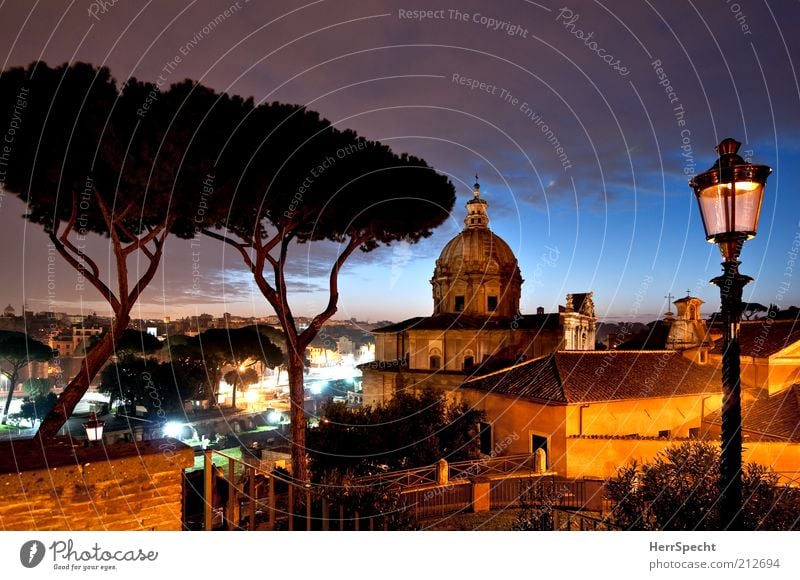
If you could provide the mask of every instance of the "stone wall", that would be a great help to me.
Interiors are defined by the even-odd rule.
[[[75,447],[67,441],[56,441],[43,448],[37,440],[0,442],[0,530],[182,530],[183,469],[194,464],[194,455],[191,448],[173,439],[154,440],[93,447]]]

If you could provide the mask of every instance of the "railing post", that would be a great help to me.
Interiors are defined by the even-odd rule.
[[[355,531],[359,531],[359,513],[360,512],[356,511],[354,513],[354,525]]]
[[[248,480],[249,484],[248,489],[248,493],[250,497],[249,512],[249,528],[252,532],[256,528],[255,524],[256,504],[257,500],[256,495],[255,469],[252,467],[248,467]]]
[[[213,489],[213,471],[212,450],[204,450],[204,530],[209,532],[212,528]]]
[[[471,479],[470,483],[471,489],[471,510],[474,514],[491,510],[491,481],[485,478],[477,477]]]
[[[288,510],[287,508],[289,518],[288,525],[288,530],[293,531],[294,527],[293,523],[294,517],[294,486],[292,482],[289,482],[288,489]]]
[[[339,519],[340,525],[339,527],[340,531],[344,531],[344,508],[343,504],[339,504]]]
[[[268,491],[269,495],[268,497],[269,507],[269,529],[273,532],[275,528],[276,510],[275,483],[275,477],[271,472],[269,475],[269,487]]]
[[[306,530],[310,532],[312,528],[311,515],[311,488],[310,484],[306,484]]]
[[[330,524],[329,520],[330,516],[330,507],[328,499],[323,497],[322,500],[322,531],[330,531]]]
[[[449,469],[448,462],[442,457],[437,463],[436,477],[436,481],[437,485],[446,485],[449,480]]]
[[[228,461],[228,490],[224,514],[227,521],[227,530],[233,530],[238,528],[238,516],[239,510],[238,499],[234,482],[235,460],[229,456]]]

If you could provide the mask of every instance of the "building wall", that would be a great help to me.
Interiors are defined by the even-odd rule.
[[[145,442],[76,449],[64,446],[46,450],[46,458],[40,449],[21,449],[19,444],[2,443],[0,450],[0,485],[4,498],[0,505],[0,529],[11,530],[182,530],[183,468],[193,465],[194,457],[192,449],[175,440],[162,439]],[[24,453],[24,465],[17,467],[12,457],[22,458]]]
[[[721,395],[701,395],[588,404],[585,408],[578,405],[549,405],[503,395],[461,388],[462,398],[475,407],[486,412],[487,420],[492,426],[493,441],[501,441],[510,436],[514,440],[501,454],[530,453],[532,436],[536,435],[548,438],[548,469],[569,477],[570,469],[585,470],[587,476],[601,476],[609,473],[607,463],[619,466],[627,461],[614,452],[607,456],[601,455],[591,457],[585,468],[580,466],[583,459],[582,451],[576,456],[572,455],[569,448],[571,437],[582,433],[586,436],[618,436],[657,437],[660,431],[669,430],[671,437],[688,437],[690,428],[701,428],[701,416],[719,408]],[[665,445],[662,439],[653,449],[661,449]],[[601,439],[598,441],[618,441],[614,439]]]
[[[617,439],[601,438],[603,439],[569,438],[566,443],[566,478],[607,478],[616,476],[619,468],[629,464],[634,460],[640,463],[651,461],[657,453],[675,442],[667,440]]]
[[[689,437],[689,429],[701,427],[701,417],[719,409],[721,404],[721,394],[650,398],[620,401],[578,404],[569,406],[565,425],[567,436],[582,435],[613,435],[620,436],[634,434],[647,437],[658,436],[660,431],[669,430],[672,437]]]
[[[800,485],[800,443],[759,441],[749,441],[744,444],[743,457],[743,462],[752,462],[769,467],[780,476],[782,482]]]
[[[402,333],[376,333],[376,361],[391,361],[404,359],[408,355],[408,367],[413,370],[431,370],[431,356],[438,356],[443,370],[459,372],[464,370],[465,360],[471,356],[474,365],[478,365],[489,357],[498,356],[514,361],[520,354],[527,358],[532,358],[544,355],[559,349],[563,343],[560,331],[546,330],[525,330],[520,329],[483,331],[469,330],[414,330]]]
[[[658,453],[669,446],[678,445],[679,441],[661,440],[609,439],[568,438],[567,443],[567,462],[566,476],[570,478],[592,477],[605,478],[617,476],[618,468],[629,464],[633,461],[641,462],[651,462]],[[769,467],[779,475],[783,483],[791,482],[800,483],[800,475],[797,471],[800,464],[800,444],[784,442],[750,442],[745,445],[743,456],[744,463],[752,462]]]
[[[794,384],[800,383],[800,354],[790,354],[779,353],[769,357],[756,357],[742,356],[741,361],[741,380],[745,401],[760,397],[764,398],[781,391]],[[709,363],[721,365],[721,354],[709,354]]]
[[[398,370],[398,366],[386,363],[376,362],[371,364],[372,368],[362,366],[362,386],[363,404],[372,406],[387,402],[400,390],[416,393],[427,387],[431,387],[451,392],[456,390],[467,378],[467,374],[423,371],[410,371],[406,369]]]
[[[532,452],[532,439],[534,435],[547,438],[547,469],[562,475],[566,475],[566,438],[564,429],[566,406],[541,404],[502,395],[488,394],[484,392],[470,389],[461,389],[461,398],[476,408],[485,412],[487,421],[492,427],[492,447],[496,448],[498,442],[508,442],[508,446],[497,452],[498,455],[510,455]]]
[[[800,342],[796,342],[777,352],[767,355],[757,352],[755,347],[751,356],[741,356],[741,380],[745,401],[760,397],[765,398],[781,391],[794,384],[800,383]],[[722,356],[718,353],[709,353],[708,358],[709,364],[721,366]]]

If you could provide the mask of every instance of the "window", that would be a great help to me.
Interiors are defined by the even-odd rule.
[[[696,428],[689,428],[688,433],[689,439],[691,439],[695,440],[700,439],[700,428],[694,427]]]
[[[465,304],[465,297],[463,296],[455,296],[455,310],[456,312],[460,312],[464,310]]]
[[[480,447],[480,452],[485,455],[493,455],[492,440],[492,431],[491,424],[483,422],[481,422],[479,427]]]
[[[441,366],[441,360],[440,356],[436,355],[431,355],[429,360],[430,362],[430,369],[435,370],[435,369],[439,369]]]
[[[496,310],[497,309],[498,301],[497,296],[488,296],[487,306],[489,311],[491,312]]]
[[[671,431],[669,430],[660,430],[658,433],[658,438],[661,439],[669,439],[671,435]]]

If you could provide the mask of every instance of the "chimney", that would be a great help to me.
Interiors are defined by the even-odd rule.
[[[545,312],[543,307],[542,306],[538,306],[540,307],[537,307],[536,312],[537,315],[543,315],[544,313]]]

